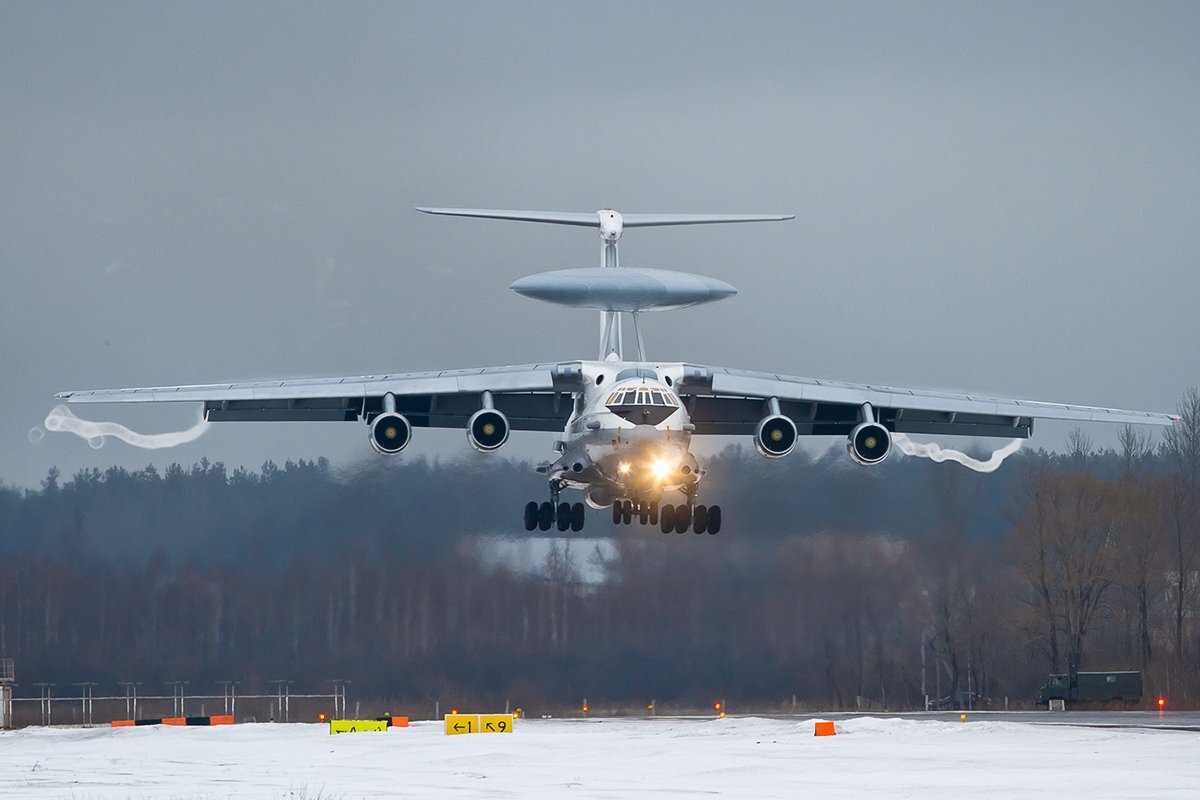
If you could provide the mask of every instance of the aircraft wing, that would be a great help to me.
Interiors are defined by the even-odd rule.
[[[871,403],[876,419],[892,432],[931,434],[1025,438],[1031,436],[1034,418],[1075,421],[1170,425],[1180,418],[1170,414],[990,397],[978,395],[832,381],[697,365],[685,365],[685,380],[676,388],[688,406],[697,434],[752,434],[756,425],[766,414],[766,400],[777,397],[781,412],[795,422],[800,435],[848,435],[860,419],[862,404]]]
[[[392,393],[396,399],[396,410],[405,415],[414,427],[465,427],[470,415],[481,408],[483,392],[492,392],[495,407],[508,417],[513,430],[540,431],[561,431],[572,410],[572,391],[578,389],[583,377],[579,362],[558,363],[352,377],[291,380],[61,392],[55,397],[70,403],[203,402],[205,420],[216,421],[362,421],[382,411],[384,394]]]

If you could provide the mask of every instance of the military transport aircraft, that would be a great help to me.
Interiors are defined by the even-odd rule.
[[[612,508],[613,523],[659,525],[663,532],[719,533],[722,523],[721,506],[695,503],[705,471],[689,449],[693,435],[750,435],[758,452],[770,459],[789,455],[800,436],[845,436],[849,457],[861,465],[877,465],[889,455],[893,433],[1029,438],[1035,418],[1169,425],[1177,418],[1167,414],[1017,400],[822,380],[685,363],[647,360],[639,323],[641,312],[689,307],[724,299],[737,292],[729,283],[676,271],[620,267],[617,244],[625,228],[789,220],[793,215],[622,214],[608,208],[593,213],[418,208],[428,214],[537,222],[598,228],[601,241],[600,266],[540,273],[517,280],[511,288],[521,295],[553,303],[602,311],[598,360],[338,378],[64,392],[55,396],[71,403],[148,402],[200,402],[207,421],[364,421],[374,450],[384,455],[398,454],[409,445],[416,427],[463,428],[473,448],[490,453],[505,444],[512,430],[558,432],[553,459],[536,466],[549,482],[549,499],[525,505],[525,529],[581,531],[585,522],[584,504],[562,501],[563,489],[582,489],[587,506]],[[636,358],[626,358],[621,314],[632,321]],[[663,502],[673,494],[683,502]]]

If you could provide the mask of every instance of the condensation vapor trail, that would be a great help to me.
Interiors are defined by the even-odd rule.
[[[195,441],[208,430],[208,423],[200,420],[188,430],[158,434],[140,434],[118,423],[108,422],[95,422],[79,418],[65,405],[60,404],[49,413],[43,424],[46,430],[73,434],[88,441],[90,446],[97,449],[103,446],[106,437],[115,438],[133,446],[145,449],[160,449],[173,447]]]
[[[1005,459],[1020,448],[1022,440],[1014,438],[1001,448],[993,452],[987,460],[981,461],[957,450],[941,447],[934,443],[915,443],[903,433],[892,433],[892,442],[906,455],[927,458],[936,462],[953,461],[977,472],[990,473],[998,469]]]

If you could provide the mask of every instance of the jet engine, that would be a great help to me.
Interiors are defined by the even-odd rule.
[[[378,415],[373,419],[370,425],[370,440],[373,447],[377,452],[383,455],[392,455],[400,452],[411,442],[412,432],[411,424],[403,415],[393,412],[386,412]]]
[[[891,448],[891,441],[890,434],[884,426],[875,422],[862,422],[854,428],[848,438],[847,449],[850,456],[856,463],[863,465],[874,465],[883,461],[889,453]]]
[[[789,418],[779,414],[764,417],[757,425],[754,434],[754,444],[760,454],[769,458],[778,458],[788,455],[794,448],[797,441],[797,430],[793,421]]]
[[[483,452],[491,452],[501,447],[507,441],[510,430],[510,426],[506,416],[500,411],[490,408],[485,408],[477,411],[469,418],[467,426],[467,437],[470,444],[474,449]]]

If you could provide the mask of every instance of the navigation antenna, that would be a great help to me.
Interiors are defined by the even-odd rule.
[[[525,278],[512,287],[521,294],[560,304],[599,309],[602,313],[600,323],[600,360],[623,360],[621,312],[629,313],[633,322],[639,360],[645,360],[645,351],[637,314],[644,310],[684,307],[721,299],[737,291],[725,284],[685,273],[619,267],[618,242],[625,228],[662,226],[794,220],[794,215],[660,214],[622,214],[612,209],[601,209],[595,212],[569,212],[417,207],[417,211],[428,214],[544,223],[598,228],[601,241],[600,270],[620,270],[626,282],[609,280],[599,287],[566,286],[567,273],[578,282],[586,279],[590,270],[567,270],[530,277],[535,278],[558,278],[557,286],[547,279],[539,283]],[[689,278],[720,285],[697,288],[693,285],[684,285]],[[647,281],[658,281],[659,286],[647,286]],[[601,277],[616,278],[615,273]]]

